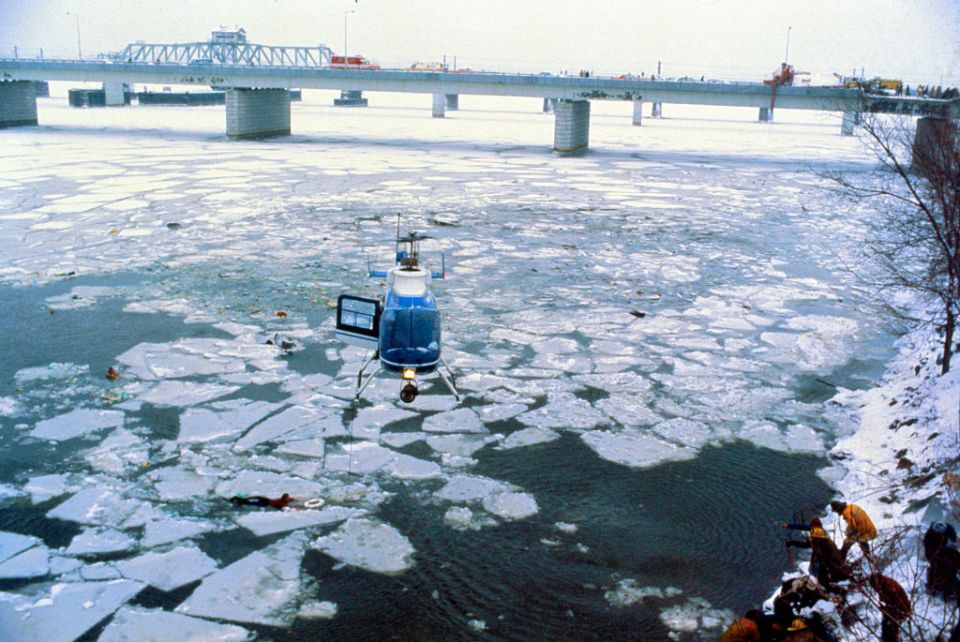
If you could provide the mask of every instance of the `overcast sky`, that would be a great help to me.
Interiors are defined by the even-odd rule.
[[[896,77],[908,81],[960,85],[960,0],[949,0],[649,0],[0,0],[0,53],[10,55],[15,45],[20,55],[34,55],[42,47],[46,57],[77,55],[77,19],[66,12],[78,15],[83,56],[120,49],[133,41],[168,43],[206,40],[217,25],[243,25],[252,43],[300,45],[323,43],[342,52],[346,20],[348,53],[359,53],[386,66],[408,66],[415,61],[456,60],[459,68],[546,71],[591,69],[596,73],[651,73],[662,60],[664,76],[750,77],[769,72],[785,58],[789,31],[789,63],[822,76],[864,67],[868,76]]]

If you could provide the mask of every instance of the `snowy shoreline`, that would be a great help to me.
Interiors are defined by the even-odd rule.
[[[907,333],[897,341],[898,353],[889,363],[878,386],[863,391],[841,390],[828,402],[845,413],[854,431],[840,440],[827,452],[835,465],[821,470],[821,475],[845,502],[858,504],[872,517],[879,534],[872,547],[879,560],[879,571],[897,580],[909,594],[914,610],[914,633],[932,640],[940,631],[949,634],[956,622],[956,605],[926,594],[922,539],[929,524],[940,519],[957,525],[960,482],[952,471],[960,441],[960,368],[941,376],[937,361],[942,349],[942,338],[928,325]],[[879,617],[874,598],[853,594],[852,605],[860,604],[859,612],[864,622],[840,633],[845,640],[870,638],[871,633],[864,628],[877,629]],[[829,511],[823,523],[839,542],[844,528],[841,518]]]

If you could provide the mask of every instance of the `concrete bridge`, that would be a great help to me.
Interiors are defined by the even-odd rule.
[[[616,100],[633,102],[633,123],[640,126],[643,102],[652,103],[654,116],[660,115],[663,104],[719,105],[757,108],[760,120],[771,120],[774,108],[843,112],[842,133],[851,135],[859,112],[904,113],[942,120],[960,118],[960,100],[949,101],[929,98],[876,95],[838,87],[782,86],[775,88],[758,83],[718,83],[690,81],[579,77],[537,74],[454,71],[439,72],[390,69],[332,69],[312,60],[309,64],[256,64],[255,60],[239,64],[199,62],[130,61],[117,55],[114,59],[90,61],[21,59],[0,59],[0,127],[37,124],[36,99],[30,81],[79,81],[104,83],[107,105],[123,105],[123,83],[173,84],[227,87],[226,132],[230,138],[249,138],[290,134],[290,88],[302,88],[419,93],[433,95],[432,116],[443,117],[447,108],[454,109],[460,94],[530,97],[543,99],[545,112],[550,105],[555,115],[553,150],[563,153],[580,152],[588,147],[590,100]]]

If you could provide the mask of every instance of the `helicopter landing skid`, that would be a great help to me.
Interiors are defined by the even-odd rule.
[[[357,383],[354,401],[358,401],[363,391],[380,371],[380,367],[378,362],[377,368],[370,374],[365,382],[363,382],[363,373],[367,366],[375,359],[379,359],[379,350],[378,350],[363,363],[357,375]]]
[[[447,371],[449,378],[439,369],[436,370],[442,381],[454,396],[458,403],[461,399],[459,394],[454,386],[455,382],[455,379],[453,374],[446,362],[441,358],[440,362]]]

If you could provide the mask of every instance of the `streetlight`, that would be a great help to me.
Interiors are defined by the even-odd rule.
[[[71,12],[66,12],[66,14],[74,17],[76,21],[77,38],[78,48],[78,58],[82,60],[81,39],[80,34],[80,30],[79,15]]]
[[[787,32],[786,43],[786,47],[784,59],[784,63],[788,63],[789,46],[790,36],[790,32],[793,26],[788,26]]]
[[[347,50],[347,15],[350,14],[355,13],[355,10],[346,10],[344,13],[344,56],[345,62],[348,55]]]

